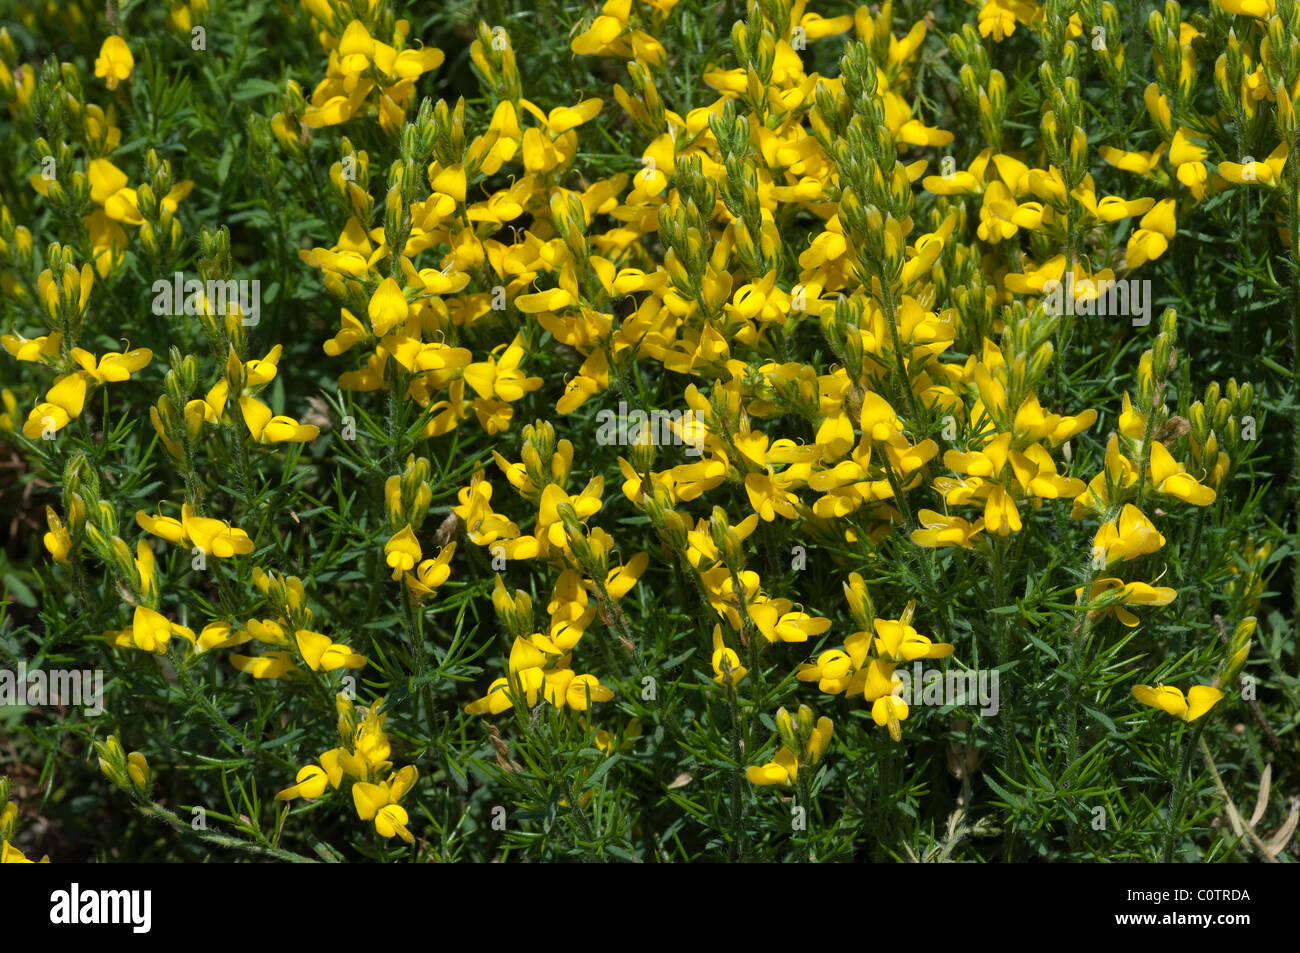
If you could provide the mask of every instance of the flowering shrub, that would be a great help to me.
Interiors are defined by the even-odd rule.
[[[6,605],[0,618],[2,859],[767,859],[1294,859],[1297,717],[1295,573],[1300,314],[1299,5],[1293,0],[1225,0],[1150,10],[1109,0],[842,3],[625,0],[435,8],[393,0],[151,4],[24,1],[0,35],[0,240]]]

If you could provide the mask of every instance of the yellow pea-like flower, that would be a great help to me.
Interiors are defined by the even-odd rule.
[[[232,654],[229,659],[235,668],[257,679],[279,679],[294,669],[292,661],[288,652],[276,651],[260,657],[250,657],[237,654]]]
[[[312,671],[333,671],[339,668],[362,668],[366,663],[366,659],[346,646],[333,642],[327,635],[307,630],[296,630],[295,635],[296,643],[304,660]]]
[[[142,606],[136,605],[131,626],[124,630],[107,634],[109,641],[118,648],[133,648],[160,654],[166,653],[172,635],[181,636],[193,645],[197,642],[194,632],[189,628],[172,622],[155,610]]]
[[[94,65],[95,77],[104,79],[108,89],[115,90],[120,82],[129,78],[134,66],[134,58],[126,42],[119,36],[114,35],[106,38],[103,42]]]
[[[317,765],[311,764],[305,766],[298,771],[294,785],[281,791],[276,794],[276,800],[290,800],[300,797],[311,800],[322,796],[329,785],[329,779],[324,769]]]
[[[37,404],[24,424],[22,433],[29,439],[37,439],[62,429],[79,416],[83,410],[87,389],[87,376],[84,371],[77,371],[58,379],[47,393],[45,401]]]
[[[63,336],[62,333],[55,332],[32,339],[28,339],[18,334],[10,334],[0,335],[0,343],[8,353],[20,361],[39,362],[58,355]]]
[[[1184,467],[1175,461],[1163,444],[1155,440],[1151,445],[1150,462],[1150,475],[1157,492],[1171,496],[1196,506],[1207,506],[1215,500],[1217,495],[1214,490],[1201,484],[1195,477],[1185,471]]]
[[[240,407],[246,424],[252,437],[260,443],[305,442],[312,440],[319,434],[319,428],[313,425],[305,425],[290,417],[282,415],[274,415],[269,407],[256,398],[247,396],[239,398]]]
[[[746,773],[748,781],[759,786],[782,785],[789,786],[795,782],[798,772],[798,760],[795,754],[783,745],[772,762],[759,766],[749,766]]]
[[[224,558],[251,553],[253,549],[251,538],[242,530],[222,521],[209,518],[197,517],[188,503],[182,506],[182,523],[187,539],[205,553]]]
[[[81,348],[73,348],[70,353],[72,358],[77,362],[89,377],[101,383],[127,381],[131,374],[147,366],[152,358],[152,351],[147,348],[139,348],[124,352],[110,352],[100,357],[97,363],[93,354]]]
[[[403,574],[414,568],[421,559],[422,551],[412,527],[408,524],[385,544],[384,550],[387,564],[393,571],[392,577],[394,581],[400,580]]]
[[[338,52],[340,66],[346,74],[357,74],[368,68],[376,43],[360,20],[353,20],[348,25],[339,41]]]
[[[713,642],[713,651],[711,659],[711,664],[715,673],[714,681],[720,684],[729,683],[733,685],[739,684],[746,676],[748,670],[740,662],[739,656],[736,651],[725,646],[720,625],[715,625],[712,638]]]
[[[1178,687],[1159,685],[1154,687],[1145,685],[1136,685],[1132,687],[1133,696],[1142,704],[1158,708],[1177,718],[1189,723],[1203,716],[1224,697],[1224,693],[1216,687],[1199,685],[1191,687],[1185,695]]]
[[[57,563],[67,564],[72,545],[71,535],[52,507],[46,505],[46,515],[48,530],[44,535],[43,540],[45,546]]]
[[[389,331],[406,320],[409,314],[409,306],[401,288],[392,277],[384,279],[371,297],[368,307],[368,315],[375,334],[380,337],[385,336]]]
[[[397,802],[413,785],[417,777],[416,767],[408,765],[397,772],[383,784],[361,781],[354,783],[352,789],[354,803],[360,820],[372,820],[380,836],[387,838],[398,836],[408,843],[414,843],[414,838],[408,829],[409,815]]]
[[[1101,525],[1094,539],[1093,549],[1108,565],[1115,561],[1128,561],[1155,551],[1164,545],[1165,539],[1145,515],[1136,507],[1131,504],[1124,504],[1118,524],[1109,521]]]
[[[455,541],[449,543],[441,550],[436,558],[421,561],[418,566],[414,575],[408,573],[405,577],[405,581],[412,594],[419,598],[427,597],[450,578],[450,561],[456,549]]]

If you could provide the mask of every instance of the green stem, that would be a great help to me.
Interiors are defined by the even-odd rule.
[[[144,817],[157,817],[182,834],[193,833],[202,841],[220,846],[244,851],[254,854],[294,863],[317,863],[314,859],[279,848],[243,840],[236,837],[203,831],[193,832],[190,824],[185,823],[179,816],[156,802],[149,801],[139,804],[139,810]]]
[[[1067,706],[1066,751],[1065,770],[1075,762],[1078,748],[1078,717],[1082,691],[1082,663],[1095,621],[1092,612],[1085,608],[1091,601],[1091,588],[1102,569],[1095,566],[1095,558],[1090,549],[1082,586],[1076,599],[1076,611],[1083,610],[1083,617],[1076,622],[1064,647],[1067,655],[1067,664],[1072,675],[1069,686]],[[1118,518],[1120,505],[1112,505],[1103,516],[1102,523],[1113,521]]]
[[[994,598],[997,607],[1001,608],[1007,605],[1006,567],[1003,559],[1007,542],[1003,537],[992,541],[991,545]],[[1012,730],[1013,720],[1008,703],[1000,713],[1000,752],[1003,770],[1010,778],[1015,776],[1014,766],[1015,762],[1012,756]],[[1006,616],[999,616],[996,625],[996,659],[999,670],[1006,666],[1010,656],[1010,639]],[[1014,690],[1007,690],[1001,694],[1008,698],[1014,695]]]
[[[1300,401],[1300,248],[1300,171],[1292,161],[1288,166],[1290,190],[1289,195],[1288,221],[1290,233],[1288,255],[1291,267],[1290,295],[1291,299],[1292,401],[1293,406]],[[1292,474],[1293,495],[1296,487],[1300,487],[1300,415],[1296,416],[1293,434],[1295,462]],[[1293,606],[1300,603],[1300,567],[1293,574]],[[1296,505],[1294,546],[1300,550],[1300,505]],[[1300,657],[1300,613],[1296,613],[1294,621],[1297,651]]]
[[[902,344],[897,325],[897,304],[894,298],[894,290],[888,282],[884,281],[882,276],[881,285],[882,289],[881,304],[889,328],[901,393],[904,397],[907,403],[911,420],[915,422],[919,416],[915,393],[911,387],[902,350]]]
[[[727,702],[731,717],[730,743],[738,766],[732,774],[732,812],[731,823],[735,838],[733,842],[733,858],[744,863],[748,858],[749,838],[744,825],[746,801],[745,797],[746,775],[744,768],[746,757],[742,737],[742,720],[735,686],[729,682],[725,685]]]
[[[797,805],[803,808],[805,829],[802,833],[801,844],[802,858],[804,862],[811,862],[812,858],[811,849],[809,841],[810,833],[807,828],[812,804],[811,787],[809,780],[809,773],[813,770],[812,766],[801,766],[797,776],[796,784],[798,792]]]
[[[1197,747],[1206,722],[1201,720],[1194,727],[1185,748],[1171,791],[1167,830],[1163,854],[1163,863],[1173,863],[1175,846],[1185,804],[1187,780],[1193,755]]]
[[[241,745],[243,753],[253,753],[260,757],[265,757],[293,775],[297,772],[298,766],[288,759],[263,749],[260,745],[232,725],[229,721],[206,696],[204,692],[190,677],[183,664],[175,666],[190,703],[198,707],[210,720]]]

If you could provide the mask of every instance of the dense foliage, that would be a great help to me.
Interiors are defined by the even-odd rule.
[[[1109,0],[886,2],[647,0],[421,3],[387,0],[5,1],[0,46],[1,517],[10,530],[0,570],[0,850],[4,859],[771,860],[1295,860],[1300,704],[1295,585],[1300,310],[1299,5],[1295,0],[1219,0],[1158,8]]]

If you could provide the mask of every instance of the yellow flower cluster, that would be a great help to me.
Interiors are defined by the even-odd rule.
[[[117,736],[111,735],[104,741],[95,743],[100,756],[99,765],[102,773],[116,785],[142,798],[149,798],[153,783],[154,773],[144,755],[137,751],[125,752]]]
[[[589,592],[577,571],[567,570],[560,575],[548,606],[550,625],[547,633],[534,632],[532,603],[530,597],[520,589],[511,597],[498,578],[492,601],[499,618],[514,638],[507,665],[508,674],[490,685],[486,696],[468,705],[465,710],[472,714],[487,713],[498,714],[521,702],[530,707],[542,699],[561,709],[567,707],[575,711],[587,711],[592,703],[611,700],[613,692],[601,684],[596,676],[589,674],[576,675],[572,667],[572,651],[596,615],[595,607],[589,605]]]
[[[822,652],[813,664],[801,664],[797,676],[800,681],[815,681],[822,692],[835,695],[863,696],[872,706],[872,717],[877,725],[887,726],[892,739],[901,740],[901,722],[908,718],[909,708],[901,696],[902,678],[894,673],[898,665],[916,660],[944,658],[952,654],[953,645],[934,642],[910,626],[916,603],[909,603],[899,618],[886,620],[873,617],[873,609],[863,578],[857,573],[852,573],[844,587],[850,610],[861,629],[846,637],[843,647]]]
[[[833,722],[823,715],[814,722],[814,711],[806,705],[800,705],[796,716],[792,717],[786,709],[780,708],[776,715],[778,734],[783,743],[772,762],[759,766],[750,766],[747,771],[748,780],[756,786],[791,785],[797,781],[800,767],[814,767],[826,753],[833,731]]]
[[[297,773],[295,784],[279,792],[276,800],[290,800],[301,797],[311,801],[325,794],[327,788],[337,790],[345,779],[352,779],[351,794],[359,819],[373,822],[376,832],[385,839],[396,836],[411,844],[415,838],[408,829],[409,815],[399,802],[418,780],[418,770],[411,764],[394,771],[391,759],[391,745],[384,729],[383,698],[378,699],[358,712],[350,698],[340,694],[337,699],[340,746],[323,752],[316,763],[306,765]]]

